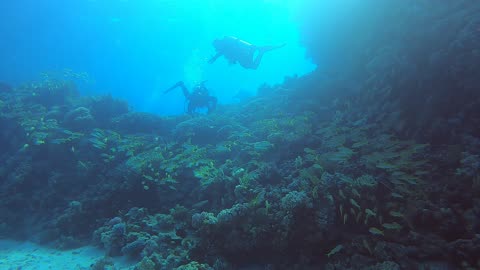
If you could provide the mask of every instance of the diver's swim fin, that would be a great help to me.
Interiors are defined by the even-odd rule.
[[[285,44],[287,43],[283,43],[283,44],[275,46],[265,46],[259,47],[259,51],[262,52],[266,52],[271,51],[277,49],[279,49],[287,45]]]
[[[164,95],[165,94],[171,91],[177,87],[179,86],[176,84],[171,87],[163,91]]]

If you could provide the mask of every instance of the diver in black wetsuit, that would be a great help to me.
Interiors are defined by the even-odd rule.
[[[243,67],[247,69],[257,69],[259,65],[264,54],[269,51],[276,49],[281,48],[287,44],[283,44],[278,46],[256,46],[254,45],[234,37],[227,36],[222,39],[216,39],[213,43],[217,53],[209,61],[210,64],[214,63],[219,57],[223,55],[231,64],[239,63]]]
[[[187,110],[188,114],[193,115],[196,109],[199,108],[205,107],[208,109],[208,113],[212,112],[216,108],[217,102],[217,98],[209,95],[208,90],[205,86],[205,81],[201,83],[196,85],[193,89],[191,93],[188,90],[183,82],[184,81],[180,81],[168,89],[163,92],[167,93],[176,88],[180,87],[185,97],[188,102]]]

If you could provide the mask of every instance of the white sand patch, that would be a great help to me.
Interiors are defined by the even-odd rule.
[[[97,248],[89,246],[70,250],[58,250],[42,246],[29,242],[22,242],[6,240],[0,240],[0,270],[58,270],[62,269],[69,270],[79,270],[90,269],[90,265],[99,259],[104,258],[104,252]],[[127,269],[134,264],[128,261],[124,258],[116,258],[114,261],[115,269]]]

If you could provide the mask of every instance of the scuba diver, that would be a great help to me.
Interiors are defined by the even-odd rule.
[[[284,47],[286,44],[275,46],[256,46],[234,37],[227,36],[222,39],[217,39],[212,43],[216,50],[216,55],[212,57],[209,61],[210,64],[214,63],[219,57],[223,55],[231,64],[239,63],[243,67],[247,69],[257,69],[264,54],[267,52]]]
[[[169,92],[178,87],[180,87],[185,97],[188,104],[187,110],[188,114],[193,115],[196,109],[199,108],[206,107],[209,113],[216,109],[217,102],[217,98],[209,95],[208,90],[205,86],[205,81],[202,82],[194,87],[191,93],[188,90],[182,80],[176,83],[176,84],[164,91],[164,95]]]

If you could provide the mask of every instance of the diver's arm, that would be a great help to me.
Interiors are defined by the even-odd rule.
[[[216,55],[211,58],[208,62],[208,63],[213,64],[221,55],[222,57],[222,53],[218,52],[217,51]]]
[[[187,98],[188,100],[189,96],[189,92],[184,83],[182,82],[184,81],[181,81],[176,84],[180,87],[181,87],[183,93],[186,99]]]
[[[176,83],[176,84],[164,91],[164,95],[165,94],[169,92],[178,87],[180,87],[181,88],[184,95],[184,96],[188,98],[189,94],[188,90],[183,82],[184,81],[180,81]]]

